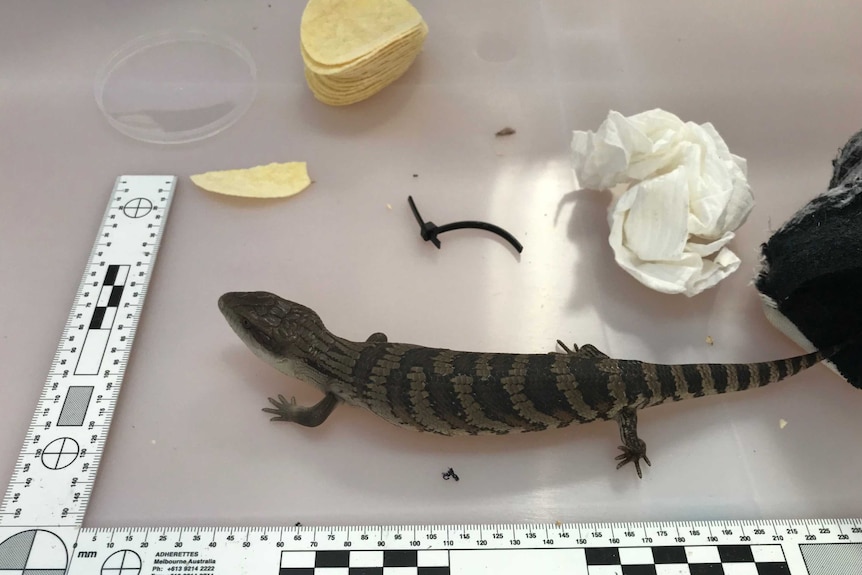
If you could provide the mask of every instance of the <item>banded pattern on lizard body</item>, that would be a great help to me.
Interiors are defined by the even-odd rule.
[[[323,361],[315,363],[315,369],[331,380],[330,390],[352,404],[368,408],[378,415],[396,424],[446,435],[507,433],[517,431],[535,431],[615,418],[625,408],[639,409],[665,402],[743,390],[780,380],[818,362],[819,353],[769,363],[666,365],[612,359],[587,346],[571,353],[519,354],[462,352],[393,343],[345,343],[356,358],[350,370],[351,376],[344,380]]]
[[[274,407],[265,409],[278,419],[315,427],[324,421],[339,402],[362,407],[394,424],[445,435],[470,435],[536,431],[598,420],[617,420],[622,441],[619,466],[632,461],[641,476],[640,459],[648,463],[645,443],[637,436],[637,410],[665,402],[743,390],[778,381],[823,360],[828,353],[817,352],[787,359],[753,364],[703,364],[667,365],[612,359],[590,345],[570,350],[558,341],[566,353],[522,354],[465,352],[388,342],[383,334],[373,334],[366,342],[353,342],[330,333],[313,310],[265,292],[223,294],[218,305],[233,329],[254,353],[284,373],[313,384],[326,394],[322,401],[311,407],[297,406],[294,401],[269,399]]]

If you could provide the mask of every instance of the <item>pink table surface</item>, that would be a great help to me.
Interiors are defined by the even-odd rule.
[[[536,1],[415,2],[431,28],[424,51],[408,73],[382,93],[359,105],[335,110],[315,101],[304,83],[298,40],[301,2],[88,2],[5,2],[0,19],[0,260],[3,275],[0,284],[0,478],[11,473],[116,175],[141,173],[176,174],[180,182],[86,523],[90,526],[591,521],[859,516],[862,467],[862,394],[821,366],[770,389],[658,407],[641,413],[640,430],[654,465],[639,482],[632,469],[613,470],[618,436],[613,422],[519,436],[451,439],[395,428],[358,409],[342,407],[317,430],[270,422],[259,410],[275,393],[315,402],[318,392],[271,369],[250,354],[223,321],[215,302],[223,291],[265,289],[314,307],[334,332],[357,340],[382,330],[393,340],[478,351],[550,352],[556,339],[594,344],[614,356],[665,362],[746,362],[794,355],[800,350],[767,322],[752,284],[760,244],[803,203],[826,188],[835,151],[862,125],[862,4],[855,2],[713,3]],[[617,267],[607,244],[607,193],[574,193],[568,150],[572,129],[595,129],[611,108],[629,114],[661,106],[688,121],[713,122],[734,152],[747,158],[757,205],[731,246],[744,261],[739,271],[716,288],[692,299],[650,292]],[[135,141],[111,129],[93,100],[93,76],[115,49],[133,37],[167,28],[208,30],[228,34],[246,46],[258,65],[258,98],[240,121],[215,137],[193,144],[162,146]],[[206,194],[188,181],[190,173],[291,160],[307,161],[315,184],[293,200],[256,203]],[[410,193],[436,224],[462,219],[488,220],[511,230],[526,246],[520,259],[505,244],[476,231],[442,235],[443,250],[422,242],[405,200]],[[461,481],[443,481],[440,473],[453,466]],[[518,130],[506,139],[493,138],[504,125]]]

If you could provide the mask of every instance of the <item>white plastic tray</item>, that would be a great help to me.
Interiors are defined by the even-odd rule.
[[[223,322],[216,297],[228,290],[267,289],[314,307],[334,332],[355,339],[383,330],[391,339],[471,350],[545,352],[557,340],[594,344],[612,355],[666,362],[763,360],[795,354],[800,350],[767,323],[750,280],[758,263],[758,245],[802,204],[826,187],[835,150],[862,125],[859,4],[788,2],[778,11],[743,2],[708,4],[542,1],[416,2],[431,28],[424,52],[408,74],[371,101],[337,110],[318,104],[304,85],[297,34],[301,3],[209,1],[197,3],[19,3],[0,21],[0,50],[6,63],[0,88],[0,166],[4,178],[0,210],[0,394],[0,471],[10,474],[113,182],[120,173],[171,173],[181,179],[88,519],[87,525],[137,525],[562,521],[858,516],[862,395],[821,366],[770,389],[653,408],[639,418],[653,464],[639,482],[632,469],[613,470],[618,438],[613,422],[518,437],[446,439],[398,429],[355,409],[341,408],[317,430],[272,423],[259,410],[273,394],[296,395],[302,403],[317,400],[316,392],[271,370],[249,353]],[[758,205],[732,245],[744,260],[740,271],[717,288],[691,300],[650,292],[615,266],[607,243],[606,194],[573,194],[568,152],[571,129],[594,129],[612,108],[628,114],[659,106],[687,120],[713,122],[734,152],[747,158]],[[257,66],[258,94],[247,114],[216,136],[191,144],[160,146],[130,139],[108,125],[92,98],[94,76],[116,48],[129,40],[167,27],[225,33],[246,47]],[[188,174],[291,160],[307,160],[314,186],[293,200],[257,203],[210,195],[189,184]],[[425,217],[439,224],[460,219],[484,219],[510,229],[526,246],[522,256],[480,231],[442,235],[442,251],[422,242],[405,198],[414,195]],[[461,481],[443,481],[440,473],[453,466]],[[508,138],[493,137],[505,125],[518,131]]]

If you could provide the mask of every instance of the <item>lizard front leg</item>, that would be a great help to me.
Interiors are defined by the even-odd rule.
[[[637,413],[635,409],[626,406],[616,417],[619,427],[621,440],[623,444],[619,448],[623,453],[614,458],[619,461],[617,469],[628,463],[634,463],[638,477],[642,479],[642,473],[640,465],[641,458],[646,464],[651,466],[651,463],[646,454],[646,443],[637,436]]]
[[[338,404],[340,400],[337,396],[330,392],[319,402],[309,407],[296,405],[295,396],[288,401],[283,395],[278,395],[278,399],[268,398],[274,408],[263,408],[262,411],[275,415],[270,421],[284,421],[293,422],[306,427],[316,427],[324,422]]]

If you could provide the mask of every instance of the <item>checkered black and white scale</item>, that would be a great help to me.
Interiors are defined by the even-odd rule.
[[[507,572],[564,573],[574,575],[788,575],[790,571],[780,545],[708,545],[700,546],[613,547],[575,549],[467,550],[421,550],[282,552],[280,575],[464,575],[501,569]]]
[[[336,551],[282,552],[279,575],[450,575],[448,550],[379,550],[377,551]]]
[[[780,545],[709,545],[699,546],[633,547],[588,548],[584,550],[589,575],[788,575],[790,571]]]

